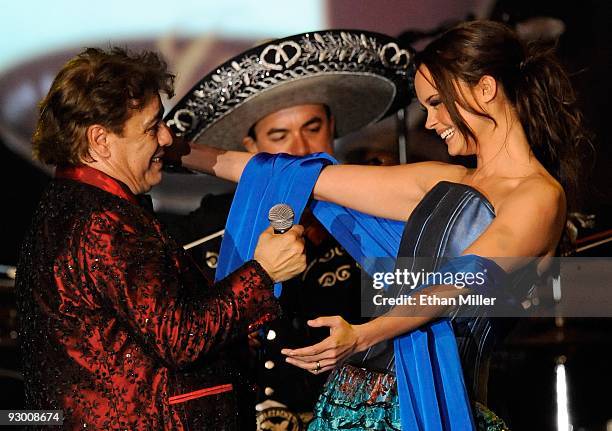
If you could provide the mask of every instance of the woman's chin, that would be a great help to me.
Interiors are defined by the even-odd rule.
[[[456,156],[460,155],[460,151],[454,146],[451,143],[450,145],[447,141],[447,151],[450,157],[451,156]]]
[[[475,152],[471,151],[464,143],[452,141],[450,142],[446,141],[448,155],[453,157],[458,156],[469,156],[475,154]]]

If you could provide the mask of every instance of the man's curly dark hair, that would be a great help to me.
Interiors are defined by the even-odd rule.
[[[174,93],[174,75],[168,72],[167,65],[158,54],[148,51],[137,53],[131,53],[124,49],[116,47],[106,51],[95,48],[88,48],[66,63],[56,77],[48,93],[39,106],[39,116],[33,139],[33,151],[35,158],[47,164],[61,166],[82,164],[83,160],[91,159],[86,134],[88,127],[94,124],[100,124],[117,134],[121,134],[125,123],[135,110],[142,110],[152,97],[156,97],[160,92],[172,97]]]

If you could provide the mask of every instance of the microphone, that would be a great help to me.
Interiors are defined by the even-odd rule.
[[[274,230],[274,234],[282,234],[289,230],[293,226],[294,218],[294,212],[290,206],[284,203],[280,203],[275,205],[269,210],[268,219],[270,223]]]

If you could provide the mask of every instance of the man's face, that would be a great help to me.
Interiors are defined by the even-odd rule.
[[[334,124],[333,117],[329,117],[324,106],[320,104],[310,104],[306,105],[300,105],[280,110],[266,116],[257,122],[254,127],[255,139],[251,137],[245,137],[243,142],[246,149],[251,152],[284,153],[299,156],[320,152],[333,153],[333,140]]]
[[[168,128],[162,120],[163,110],[159,96],[151,98],[142,110],[135,111],[125,124],[122,135],[110,133],[109,138],[112,142],[112,160],[109,161],[117,178],[126,184],[134,194],[138,194],[147,192],[162,180],[162,162],[163,148],[172,144],[172,137]]]

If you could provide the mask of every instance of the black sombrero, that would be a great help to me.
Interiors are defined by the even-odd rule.
[[[249,50],[229,60],[199,81],[170,111],[165,120],[174,133],[191,141],[227,149],[240,149],[250,127],[260,119],[281,109],[301,104],[320,103],[328,105],[335,118],[336,134],[339,137],[372,123],[408,104],[413,94],[413,51],[407,48],[400,48],[396,40],[383,34],[353,30],[329,30],[301,34],[265,43]]]

